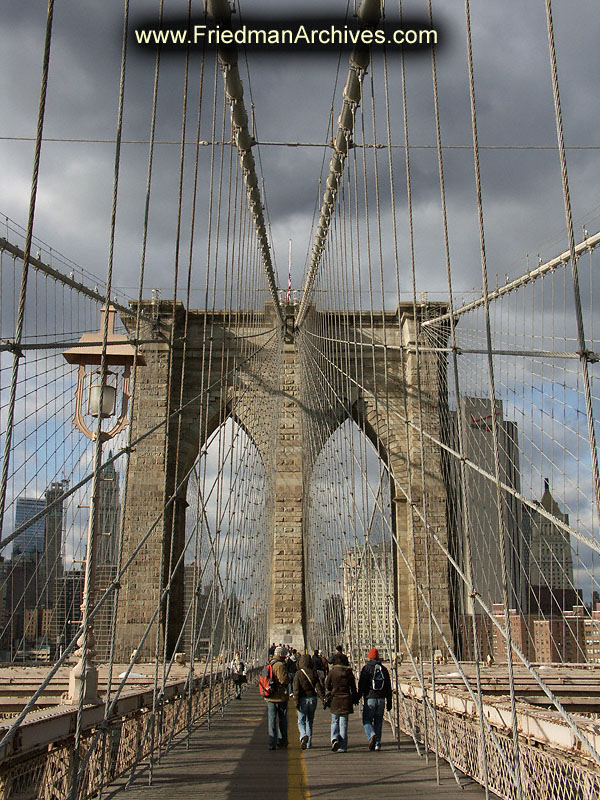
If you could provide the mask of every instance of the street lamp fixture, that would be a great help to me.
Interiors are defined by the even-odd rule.
[[[98,693],[98,674],[95,662],[95,642],[93,630],[93,621],[88,618],[94,603],[96,564],[96,541],[98,525],[100,475],[96,465],[100,463],[102,445],[122,431],[128,424],[127,416],[131,367],[136,359],[135,349],[125,335],[115,334],[114,329],[116,310],[110,305],[101,309],[102,319],[99,332],[82,335],[77,346],[62,353],[67,362],[78,366],[78,376],[75,400],[74,426],[89,439],[97,442],[98,452],[94,462],[88,530],[82,610],[82,622],[87,631],[87,640],[84,648],[84,635],[78,639],[77,662],[70,672],[67,702],[76,705],[82,696],[84,704],[101,703]],[[102,430],[102,421],[112,419],[118,413],[117,419],[109,430]],[[145,366],[145,359],[138,353],[137,364]],[[86,416],[97,419],[96,425],[86,423]],[[106,324],[106,343],[103,347],[104,329]],[[87,408],[84,412],[86,387],[87,391]],[[88,367],[96,367],[91,372]],[[118,388],[120,384],[120,399]]]
[[[84,399],[87,384],[88,397],[87,414],[95,418],[109,419],[115,415],[115,406],[117,398],[117,379],[121,380],[119,416],[110,430],[101,430],[100,437],[102,442],[107,441],[122,431],[126,427],[129,397],[130,371],[135,358],[135,349],[125,335],[115,334],[114,329],[116,311],[112,306],[100,310],[103,317],[99,332],[83,334],[77,346],[62,353],[67,362],[78,366],[78,380],[75,395],[76,404],[73,425],[90,440],[95,440],[98,433],[98,426],[89,427],[85,420]],[[106,349],[102,345],[104,317],[108,313]],[[146,360],[138,353],[137,361],[138,365],[144,365]],[[101,366],[104,354],[104,385],[103,387]],[[109,368],[122,368],[121,375]],[[92,372],[88,372],[87,367],[97,367]]]

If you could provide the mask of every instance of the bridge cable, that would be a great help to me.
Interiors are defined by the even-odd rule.
[[[28,281],[29,257],[30,259],[35,214],[45,115],[52,35],[54,0],[48,0],[41,82],[31,184],[25,247],[17,314],[16,328],[14,338],[15,351],[14,352],[7,417],[3,459],[0,480],[0,539],[3,531],[7,484],[13,434],[16,397],[16,390],[19,373],[19,363],[21,356],[18,351],[22,338],[23,332]]]
[[[334,154],[331,160],[326,189],[323,198],[323,203],[315,237],[311,259],[295,323],[297,327],[302,327],[312,295],[314,282],[320,265],[335,203],[335,199],[344,168],[344,164],[350,147],[356,109],[359,107],[361,94],[361,81],[369,61],[370,45],[355,45],[350,58],[350,65],[344,93],[344,99],[338,122],[338,129],[334,144]],[[357,13],[358,18],[362,25],[373,28],[378,24],[381,16],[380,0],[362,0]]]
[[[244,177],[248,194],[248,199],[253,216],[265,271],[276,313],[279,320],[283,326],[283,318],[277,291],[277,283],[275,277],[261,203],[260,192],[257,185],[254,158],[251,152],[253,141],[248,130],[248,118],[243,99],[243,89],[237,65],[237,45],[219,46],[218,54],[231,107],[231,116],[235,131],[235,139],[244,173]],[[207,0],[207,13],[217,24],[229,25],[232,11],[227,0]]]
[[[584,393],[594,489],[597,516],[600,520],[600,474],[595,426],[595,418],[589,372],[589,352],[587,348],[582,310],[577,257],[575,243],[564,135],[558,76],[558,72],[552,8],[552,0],[545,0],[548,38],[556,129],[558,144],[564,207],[568,238],[573,292],[576,318],[580,363]]]
[[[465,0],[465,11],[471,118],[478,218],[483,292],[486,298],[484,303],[486,340],[488,351],[487,361],[489,386],[494,468],[496,487],[496,504],[498,519],[499,548],[502,572],[502,586],[505,620],[507,659],[511,707],[512,713],[513,747],[514,752],[517,798],[521,800],[523,796],[521,781],[521,774],[515,691],[513,669],[512,638],[508,592],[508,580],[506,552],[508,534],[502,498],[500,490],[500,474],[498,428],[498,423],[495,411],[496,394],[493,358],[491,354],[492,344],[489,303],[487,296],[488,286],[486,250],[483,211],[478,139],[474,70],[472,47],[470,0]]]
[[[431,47],[432,84],[433,92],[440,198],[448,295],[451,350],[453,363],[454,390],[458,407],[460,405],[460,396],[459,375],[457,359],[455,320],[453,305],[452,275],[447,211],[443,153],[435,47]],[[472,611],[471,617],[477,690],[477,702],[479,721],[479,743],[480,751],[483,755],[482,762],[485,796],[489,799],[489,782],[487,752],[485,746],[485,734],[483,718],[483,694],[480,669],[479,639],[475,615]],[[464,522],[465,538],[465,566],[469,586],[474,587],[470,535],[470,512],[465,493],[461,492],[461,510]],[[463,415],[457,414],[458,447],[460,452],[464,452]],[[460,483],[464,486],[466,478],[464,460],[459,460]],[[433,29],[432,1],[428,0],[428,12],[430,25]],[[386,62],[386,98],[387,96],[387,66]]]
[[[571,729],[576,737],[595,761],[600,764],[600,757],[586,737],[581,732],[555,695],[547,686],[521,650],[513,643],[514,651],[539,686],[556,708],[560,715]],[[396,536],[393,532],[390,524],[386,522],[397,546],[416,588],[429,611],[447,650],[461,676],[466,688],[475,704],[477,704],[477,698],[470,685],[469,680],[450,643],[443,631],[442,627],[434,611],[429,604],[426,594],[418,581],[409,560]],[[498,621],[479,594],[475,598],[483,610],[501,635],[505,636],[505,630]],[[483,719],[487,730],[501,756],[504,750],[484,714]],[[445,550],[446,558],[460,574],[460,568],[449,551]],[[439,546],[443,548],[443,544],[431,528],[429,532]],[[389,471],[399,485],[398,476],[394,476],[393,465]],[[415,513],[422,515],[415,503]],[[466,582],[466,578],[463,574],[462,579]],[[350,447],[350,453],[354,448]]]

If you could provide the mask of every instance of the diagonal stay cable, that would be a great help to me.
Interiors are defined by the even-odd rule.
[[[515,643],[511,640],[511,648],[545,694],[555,707],[559,714],[596,763],[600,765],[600,756],[584,734],[579,729],[558,699],[545,683],[529,660]],[[432,617],[434,623],[451,657],[460,673],[464,683],[474,702],[478,704],[478,697],[472,690],[460,663],[435,614],[431,608],[424,590],[416,581],[416,577],[397,540],[396,533],[390,528],[390,534],[394,539],[419,592]],[[433,529],[429,527],[428,532],[439,547],[443,549],[446,556],[469,590],[474,589],[451,554],[445,547]],[[492,611],[478,593],[475,593],[475,599],[501,636],[505,637],[506,631],[494,615]],[[394,474],[393,466],[389,463],[389,470],[401,489],[401,485]],[[415,513],[424,521],[420,511],[415,505]],[[493,732],[489,727],[489,722],[484,718],[488,730],[493,736]],[[343,398],[339,400],[344,405]],[[317,369],[321,370],[316,362]]]
[[[106,460],[98,469],[104,470],[123,455],[130,452],[138,444],[166,425],[170,421],[183,413],[185,409],[197,402],[200,398],[208,393],[225,381],[245,364],[253,360],[275,337],[274,328],[256,335],[274,334],[268,340],[245,359],[236,365],[226,374],[221,376],[208,387],[191,398],[183,405],[172,412],[168,420],[163,420],[141,434],[126,447],[122,448]],[[90,474],[59,496],[45,507],[15,529],[13,533],[3,539],[0,543],[0,551],[25,530],[41,518],[47,515],[51,510],[89,482],[93,476],[91,472]]]
[[[78,639],[83,630],[83,626],[80,626],[70,644],[66,647],[64,652],[54,665],[46,677],[0,741],[0,752],[5,744],[10,740],[35,703],[49,684],[51,680],[75,647]],[[159,517],[143,536],[132,553],[123,565],[113,581],[107,588],[94,607],[90,612],[89,616],[90,622],[98,612],[107,597],[118,586],[119,582],[138,553],[142,548],[156,526],[160,521]],[[107,713],[112,713],[119,695],[134,664],[132,661],[127,671],[115,693],[111,706]],[[173,575],[177,570],[179,563],[173,569],[171,577],[164,589],[158,604],[158,607],[170,589]],[[142,638],[142,644],[147,637],[158,612],[157,607]],[[167,505],[172,503],[180,487],[175,487],[172,497],[167,501]],[[182,484],[187,480],[188,476],[193,470],[194,465],[182,480]],[[106,465],[114,461],[115,457],[106,462]],[[203,505],[202,511],[205,516],[207,511]],[[183,558],[185,548],[180,557]]]
[[[12,375],[6,427],[6,431],[2,469],[0,479],[0,537],[3,529],[9,466],[11,453],[17,386],[21,354],[18,349],[23,333],[28,280],[28,273],[33,235],[33,229],[36,205],[46,103],[52,35],[54,0],[48,0],[45,40],[35,146],[27,229],[17,315],[17,321],[14,342],[16,346],[13,355]]]
[[[600,553],[600,545],[596,540],[570,525],[515,489],[515,488],[500,480],[500,488],[511,495],[517,500],[529,508],[535,511],[566,533],[573,536],[596,552]],[[495,477],[468,457],[455,450],[448,444],[424,429],[423,436],[450,455],[490,481],[495,481]],[[388,405],[385,400],[380,399],[379,404],[387,411],[404,421],[418,433],[419,427],[411,420],[406,420],[404,415],[398,410]],[[343,373],[350,383],[368,395],[369,391],[366,387],[348,373]],[[323,355],[324,359],[338,371],[342,372],[339,366]],[[314,337],[318,336],[304,329],[304,334]],[[316,346],[312,345],[317,352],[321,353]]]

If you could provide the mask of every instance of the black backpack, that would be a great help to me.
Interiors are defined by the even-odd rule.
[[[385,678],[381,664],[375,664],[372,675],[372,689],[375,691],[383,691],[385,684]]]

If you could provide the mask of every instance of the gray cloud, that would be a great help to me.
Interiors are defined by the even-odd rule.
[[[554,145],[556,139],[543,5],[513,3],[472,8],[479,136],[481,145]],[[115,134],[122,20],[116,7],[87,2],[56,8],[45,134],[49,137],[113,139]],[[114,156],[114,145],[46,142],[42,156],[36,232],[56,248],[103,277],[105,270]],[[558,156],[555,151],[483,150],[481,155],[486,232],[492,273],[519,262],[564,228]],[[326,141],[332,101],[337,120],[348,56],[342,54],[335,98],[334,88],[338,58],[335,54],[274,56],[249,53],[250,86],[241,60],[248,106],[251,91],[259,138],[266,141]],[[285,282],[288,237],[294,238],[294,282],[299,283],[310,240],[310,229],[322,161],[329,162],[330,149],[261,147],[260,154],[281,282]],[[582,0],[554,12],[567,145],[596,144],[596,117],[592,102],[600,58],[593,26],[579,23],[596,17],[590,0]],[[2,92],[5,109],[2,136],[33,136],[35,127],[44,21],[43,10],[9,1],[2,32]],[[447,145],[470,145],[471,136],[463,10],[461,4],[434,4],[434,16],[442,19],[445,39],[437,54],[443,138]],[[471,151],[446,150],[445,160],[449,213],[457,282],[466,286],[480,284]],[[116,285],[137,286],[148,147],[129,143],[122,149]],[[151,213],[148,284],[170,288],[167,270],[174,260],[174,236],[179,150],[177,143],[156,147]],[[431,255],[432,224],[439,232],[439,192],[436,151],[413,150],[411,160],[419,265],[441,262],[439,249]],[[125,96],[124,138],[148,139],[154,58],[130,48]],[[429,54],[406,55],[406,75],[411,144],[435,144]],[[2,140],[6,169],[2,211],[23,224],[26,219],[31,167],[32,143]],[[176,52],[162,59],[157,124],[157,139],[176,142],[180,135],[184,55]],[[574,214],[579,218],[598,205],[590,175],[598,168],[598,151],[569,151]],[[396,55],[389,62],[392,134],[395,144],[403,144],[400,61]],[[194,55],[190,77],[187,139],[194,139],[200,57]],[[406,205],[403,152],[395,149],[396,200],[401,222]],[[378,139],[385,142],[385,113],[381,66],[375,66]],[[206,82],[201,137],[211,139],[210,81]],[[211,162],[208,147],[200,152],[200,184],[205,187]],[[325,3],[333,19],[343,20],[345,3]],[[260,12],[275,18],[279,9],[274,2],[260,3]],[[204,219],[198,220],[198,253],[206,243]],[[186,148],[187,199],[194,148]],[[323,2],[302,4],[304,14],[323,10]],[[423,12],[425,3],[405,3],[405,13]],[[169,5],[169,13],[185,12],[186,3]],[[148,6],[132,3],[132,19]],[[383,213],[387,213],[391,199],[382,191]],[[246,17],[256,9],[249,2],[242,7]],[[387,169],[385,152],[378,154],[382,170]],[[365,125],[370,128],[370,107],[365,107]],[[388,3],[388,17],[398,14]]]

